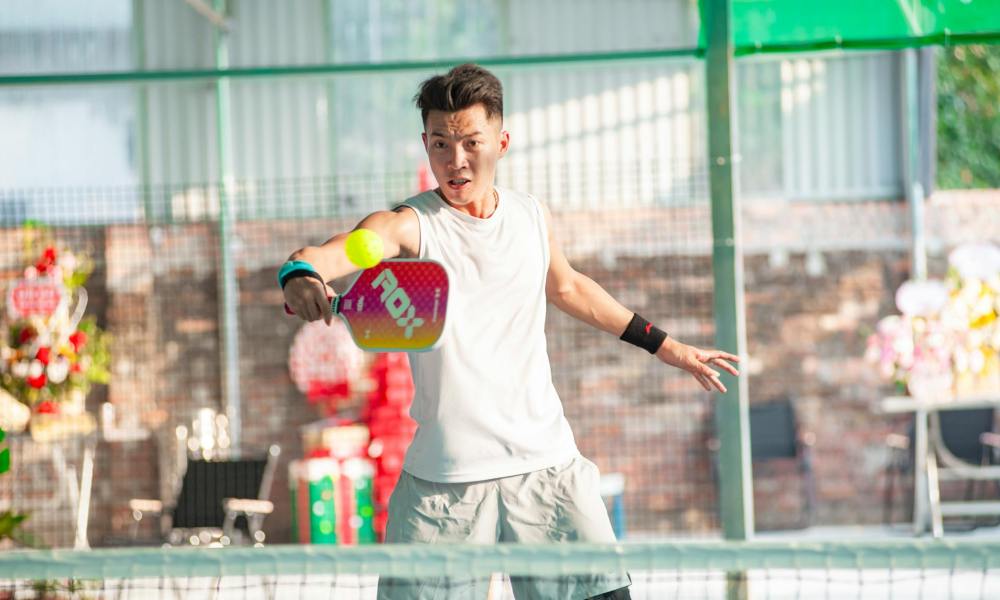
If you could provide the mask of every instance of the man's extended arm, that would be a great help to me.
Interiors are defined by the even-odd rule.
[[[633,318],[634,313],[622,305],[598,284],[585,275],[574,270],[563,253],[553,233],[551,213],[543,206],[548,229],[550,252],[550,263],[546,281],[546,294],[549,301],[562,311],[579,320],[616,336],[621,336]],[[655,352],[658,359],[665,363],[688,371],[707,390],[715,389],[724,392],[726,388],[719,379],[720,374],[708,365],[721,368],[734,375],[738,375],[738,371],[726,361],[738,362],[739,358],[732,354],[716,350],[704,350],[684,344],[668,336]]]
[[[288,261],[306,261],[320,277],[299,277],[288,280],[283,290],[286,304],[303,320],[312,321],[322,318],[329,322],[332,318],[331,304],[326,298],[335,292],[327,286],[321,285],[319,280],[330,281],[357,271],[358,267],[350,262],[345,253],[345,241],[350,232],[343,232],[334,236],[319,246],[307,246],[292,253]],[[419,227],[415,213],[406,207],[397,211],[380,211],[370,215],[357,224],[356,228],[372,229],[382,239],[384,259],[416,255],[419,244]]]

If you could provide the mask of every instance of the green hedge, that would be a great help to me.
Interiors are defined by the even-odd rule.
[[[942,49],[938,65],[937,96],[938,112],[938,155],[937,184],[941,189],[964,188],[1000,188],[1000,46],[970,45]]]

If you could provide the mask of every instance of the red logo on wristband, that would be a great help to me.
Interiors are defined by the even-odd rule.
[[[647,324],[645,327],[645,333],[649,335],[652,325],[651,323],[647,323]]]

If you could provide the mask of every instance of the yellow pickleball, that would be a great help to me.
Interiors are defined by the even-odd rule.
[[[364,269],[370,268],[376,265],[382,260],[384,253],[382,238],[372,230],[362,228],[353,231],[348,235],[345,245],[345,251],[348,258],[355,266]]]

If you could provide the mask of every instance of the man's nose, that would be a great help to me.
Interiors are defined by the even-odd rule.
[[[455,146],[450,154],[448,163],[448,167],[453,170],[460,170],[466,166],[466,155],[461,145]]]

